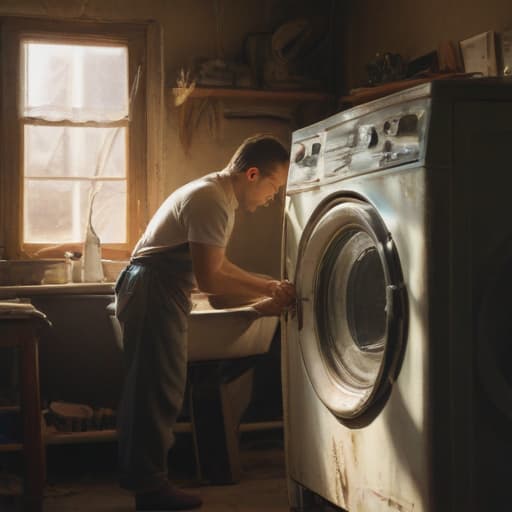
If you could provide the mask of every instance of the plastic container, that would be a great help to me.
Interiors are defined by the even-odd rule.
[[[102,282],[104,278],[103,268],[101,258],[101,249],[100,240],[93,228],[91,223],[89,222],[87,229],[84,245],[83,260],[83,273],[82,277],[84,282]]]

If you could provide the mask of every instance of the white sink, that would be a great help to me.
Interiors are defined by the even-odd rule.
[[[189,361],[201,361],[238,358],[262,354],[268,351],[279,320],[277,316],[261,316],[256,310],[249,306],[220,309],[214,309],[210,304],[206,295],[199,293],[192,293],[192,300],[193,308],[189,319],[188,349]]]

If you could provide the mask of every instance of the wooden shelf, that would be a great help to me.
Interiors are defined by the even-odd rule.
[[[80,432],[63,432],[51,430],[44,435],[44,445],[50,445],[78,444],[89,443],[111,442],[117,440],[117,434],[116,430],[110,429]],[[0,444],[0,453],[5,452],[13,452],[23,450],[23,443],[9,443],[7,444]],[[186,422],[182,422],[175,425],[174,432],[181,433],[191,432],[192,428],[191,424]]]
[[[23,445],[19,443],[9,443],[7,444],[0,444],[0,453],[3,452],[9,452],[20,451],[23,449]]]
[[[46,445],[78,444],[83,443],[110,442],[117,439],[117,430],[109,429],[104,430],[94,430],[82,432],[63,432],[51,430],[45,434],[44,439]],[[273,421],[269,422],[241,423],[239,427],[240,432],[249,432],[262,430],[283,429],[283,421]],[[188,422],[179,422],[173,427],[173,431],[177,433],[187,433],[192,432],[192,425]],[[0,445],[0,451],[14,451],[22,449],[22,445],[8,444],[10,445]]]
[[[283,101],[328,101],[334,99],[334,96],[328,94],[323,92],[314,91],[292,90],[273,90],[257,89],[235,88],[226,88],[214,87],[210,88],[202,87],[195,87],[188,97],[200,99],[205,98],[224,98],[235,99],[258,100]],[[175,97],[182,91],[178,88],[173,88],[172,92]]]
[[[21,408],[19,405],[8,405],[4,406],[0,406],[0,412],[20,412]]]
[[[46,445],[76,444],[98,442],[109,442],[117,439],[117,434],[115,430],[100,430],[96,431],[74,432],[52,432],[46,435],[44,439]]]
[[[52,445],[75,444],[86,443],[109,442],[117,440],[117,431],[113,429],[94,430],[79,432],[63,432],[52,429],[47,430],[44,436],[45,445]],[[190,423],[186,422],[180,422],[173,427],[173,431],[179,433],[192,431],[192,427]]]
[[[54,430],[47,431],[44,436],[44,445],[57,445],[106,442],[111,442],[117,440],[117,434],[116,430],[110,429],[80,432],[62,432]],[[273,421],[271,422],[241,423],[239,427],[240,432],[249,432],[262,430],[283,429],[283,421]],[[10,452],[21,451],[24,445],[20,443],[10,443],[8,444],[0,444],[0,452]],[[192,432],[192,425],[188,422],[178,422],[173,429],[175,433],[187,433]]]
[[[464,78],[473,76],[472,74],[460,73],[436,73],[422,78],[402,80],[383,84],[377,86],[361,88],[354,90],[352,94],[340,97],[340,105],[347,108],[371,101],[412,87],[436,80],[440,80],[458,78]]]

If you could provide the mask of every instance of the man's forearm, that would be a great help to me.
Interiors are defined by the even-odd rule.
[[[240,267],[229,260],[225,259],[223,266],[223,271],[227,273],[228,272],[235,276],[239,276],[242,278],[250,277],[254,277],[271,280],[274,279],[270,276],[259,274],[254,272],[248,271]]]
[[[200,289],[204,292],[219,295],[239,295],[251,298],[255,298],[265,296],[273,298],[282,303],[288,304],[294,300],[295,292],[293,285],[285,281],[280,281],[243,270],[226,259],[224,248],[197,243],[190,243],[194,272]]]
[[[267,296],[271,296],[270,285],[271,279],[258,276],[239,267],[228,260],[225,260],[220,268],[212,277],[210,284],[210,290],[204,290],[210,293],[219,294],[246,295],[252,297]]]

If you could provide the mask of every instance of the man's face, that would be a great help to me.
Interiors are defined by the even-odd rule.
[[[269,206],[279,192],[279,189],[285,185],[287,180],[288,167],[288,163],[280,163],[275,166],[273,173],[267,176],[261,174],[258,168],[247,169],[246,174],[247,182],[246,193],[244,199],[244,207],[247,211],[254,212],[259,206]]]

